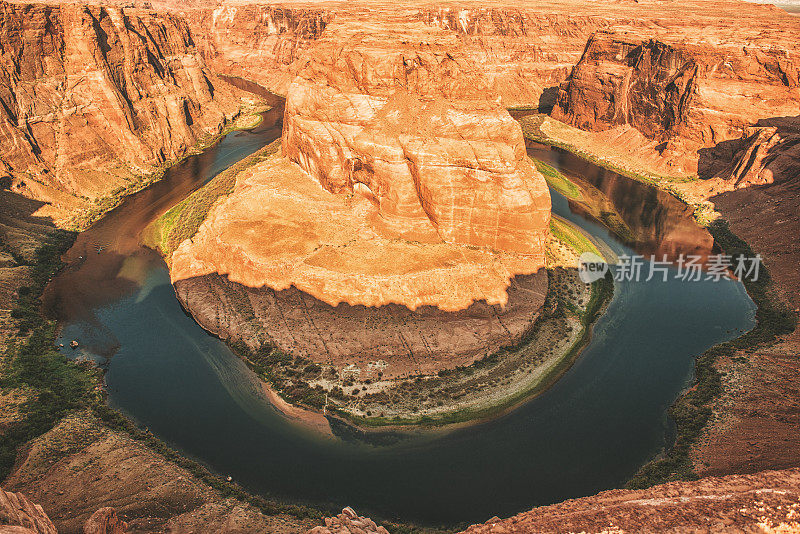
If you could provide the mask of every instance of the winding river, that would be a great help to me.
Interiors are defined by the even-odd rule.
[[[334,508],[353,505],[360,514],[438,525],[482,521],[494,515],[507,516],[528,508],[619,486],[644,463],[670,443],[672,428],[665,411],[691,380],[694,356],[716,343],[739,335],[754,326],[754,306],[739,282],[619,282],[607,313],[596,323],[592,340],[573,366],[551,389],[511,412],[489,422],[446,432],[411,435],[384,445],[368,444],[349,437],[326,437],[293,424],[267,401],[258,380],[222,342],[207,334],[182,310],[174,295],[165,264],[157,254],[139,245],[139,233],[148,223],[220,171],[280,136],[280,115],[277,109],[254,131],[230,133],[216,145],[170,169],[162,181],[128,199],[83,234],[65,256],[68,266],[50,285],[45,296],[46,307],[63,325],[61,340],[70,356],[94,359],[107,368],[106,379],[111,403],[167,442],[257,493]],[[553,192],[553,210],[612,247],[614,253],[675,253],[708,249],[710,236],[694,225],[686,208],[670,196],[553,148],[530,144],[528,153],[573,177],[589,194],[583,205]],[[76,351],[67,347],[73,338],[82,344]],[[603,226],[613,219],[615,233]]]

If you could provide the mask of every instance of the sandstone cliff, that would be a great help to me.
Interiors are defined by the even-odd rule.
[[[13,191],[73,208],[92,198],[104,196],[171,160],[181,157],[198,141],[219,131],[222,124],[238,110],[239,100],[234,91],[211,74],[196,51],[187,24],[178,17],[125,8],[95,7],[67,4],[56,6],[0,3],[0,166],[0,174],[13,176]]]
[[[57,534],[56,528],[40,505],[32,503],[26,496],[20,493],[8,492],[0,489],[0,531],[18,534]]]
[[[320,36],[333,14],[330,9],[296,7],[262,4],[246,4],[242,5],[224,5],[211,9],[200,9],[187,12],[185,16],[191,27],[198,49],[205,61],[216,74],[241,77],[253,81],[279,95],[285,95],[299,67],[297,63]]]
[[[709,43],[685,29],[653,39],[644,38],[642,33],[599,32],[590,39],[583,55],[568,79],[561,86],[552,116],[585,130],[603,131],[615,128],[634,128],[649,139],[661,143],[656,148],[664,158],[674,161],[687,174],[696,173],[708,178],[720,170],[718,154],[728,142],[738,139],[761,120],[797,115],[800,110],[800,54],[791,41],[770,40],[748,28],[741,36],[730,33],[725,41]],[[761,33],[777,37],[777,30],[767,28]]]
[[[528,161],[519,125],[494,100],[499,100],[477,63],[461,52],[453,35],[410,22],[385,22],[365,34],[355,20],[339,20],[329,26],[289,90],[283,136],[283,153],[331,192],[351,191],[365,196],[375,204],[386,234],[426,242],[442,240],[452,244],[479,246],[533,257],[532,263],[542,267],[549,212],[549,196],[544,180]]]
[[[723,163],[729,160],[729,165],[716,173],[717,182],[722,182],[722,189],[718,186],[716,190],[731,188],[739,188],[757,185],[766,185],[778,182],[796,181],[800,174],[800,116],[782,120],[775,126],[759,126],[748,128],[739,140],[731,141],[728,147],[730,158],[719,158]]]

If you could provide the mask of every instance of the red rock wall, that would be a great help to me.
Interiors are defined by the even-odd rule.
[[[600,131],[622,126],[634,127],[649,139],[666,143],[661,147],[665,156],[689,158],[692,171],[696,169],[701,176],[711,176],[719,170],[716,151],[726,151],[725,143],[739,139],[747,133],[747,129],[761,122],[800,114],[800,50],[783,39],[759,44],[743,30],[743,35],[727,34],[727,39],[705,42],[697,34],[678,38],[643,39],[639,33],[597,33],[590,40],[583,55],[568,79],[561,85],[553,117],[585,130]]]
[[[57,530],[41,506],[32,502],[22,493],[8,492],[0,489],[0,532],[7,531],[19,534],[57,534]]]
[[[411,240],[444,242],[484,247],[536,257],[544,266],[544,248],[547,240],[550,202],[546,184],[526,156],[521,129],[500,104],[480,66],[460,51],[451,35],[429,34],[427,27],[411,23],[396,29],[387,24],[385,32],[397,32],[393,40],[382,39],[383,35],[353,36],[356,26],[342,23],[317,46],[289,90],[283,136],[283,152],[331,192],[351,190],[368,196],[378,206],[385,231]]]
[[[125,184],[125,179],[153,171],[162,163],[180,157],[201,138],[220,131],[221,125],[239,109],[237,93],[210,73],[196,51],[187,24],[176,16],[110,7],[25,5],[0,2],[0,170],[15,177],[16,189],[38,199],[64,201],[64,191],[76,197],[102,196]]]
[[[298,67],[295,63],[321,35],[333,13],[322,9],[300,8],[249,4],[234,6],[225,6],[188,12],[186,17],[193,30],[198,48],[208,65],[218,74],[241,77],[255,82],[280,95],[285,95]]]
[[[596,30],[608,27],[615,22],[613,17],[576,14],[555,10],[531,11],[534,6],[519,9],[509,4],[502,7],[479,6],[461,7],[426,7],[420,11],[419,18],[429,25],[458,35],[460,50],[479,65],[493,92],[500,95],[504,106],[539,107],[547,111],[553,105],[556,94],[555,88],[566,79],[572,67],[578,60],[589,35]]]
[[[681,50],[653,40],[645,41],[629,40],[602,33],[592,36],[581,59],[572,72],[569,81],[562,85],[553,113],[553,117],[587,130],[600,131],[622,125],[632,125],[650,139],[663,141],[677,134],[680,127],[685,125],[689,106],[694,95],[693,87],[698,68],[693,58]]]

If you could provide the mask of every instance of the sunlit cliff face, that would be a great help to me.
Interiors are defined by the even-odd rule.
[[[186,243],[173,256],[173,280],[217,272],[250,287],[267,287],[280,290],[293,286],[329,304],[431,306],[450,311],[462,310],[480,299],[492,304],[506,304],[508,284],[515,275],[535,273],[544,267],[549,230],[550,200],[546,183],[526,155],[521,128],[508,114],[489,80],[471,57],[460,52],[458,38],[451,32],[416,20],[364,20],[357,15],[335,17],[313,44],[288,89],[282,141],[282,158],[241,175],[235,193],[214,210],[192,243]]]

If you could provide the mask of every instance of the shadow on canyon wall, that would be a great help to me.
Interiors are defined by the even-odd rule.
[[[393,376],[435,371],[445,361],[449,367],[471,363],[474,359],[518,342],[535,320],[545,300],[548,284],[546,271],[542,269],[537,274],[514,277],[508,291],[508,303],[503,307],[480,301],[461,311],[445,312],[433,306],[423,306],[415,310],[396,304],[372,307],[342,303],[334,307],[294,287],[279,291],[268,288],[252,288],[231,281],[215,273],[175,282],[176,293],[183,306],[190,311],[201,326],[228,341],[247,344],[252,350],[264,343],[275,346],[283,352],[342,367],[353,364],[363,367],[376,366],[384,369],[382,361],[391,366],[384,372]]]
[[[544,88],[539,99],[538,112],[549,115],[552,111],[558,97],[559,91],[559,86],[550,87]]]
[[[763,174],[766,169],[777,182],[800,174],[800,150],[797,145],[800,144],[800,116],[784,116],[759,119],[742,138],[723,141],[712,147],[698,150],[698,176],[702,179],[708,179],[718,176],[726,177],[731,176],[738,181],[744,176],[750,175],[749,180],[758,180],[757,175]]]
[[[4,250],[13,255],[18,263],[32,263],[35,259],[35,251],[46,239],[59,231],[56,227],[51,217],[36,214],[48,204],[44,202],[27,198],[9,190],[10,184],[10,177],[0,177],[0,250]]]

